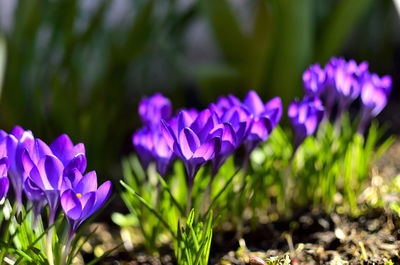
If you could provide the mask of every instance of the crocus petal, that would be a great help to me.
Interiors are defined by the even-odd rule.
[[[92,172],[89,172],[85,175],[82,178],[75,188],[75,192],[83,194],[90,192],[96,191],[97,189],[97,176],[95,171],[90,171]]]
[[[82,206],[80,200],[72,190],[66,190],[61,196],[61,205],[63,209],[63,210],[67,217],[73,220],[77,220],[80,218],[82,211]]]
[[[72,170],[76,168],[77,169],[82,173],[85,172],[87,164],[87,160],[85,154],[83,153],[78,153],[66,166],[64,170],[64,175],[68,175]]]
[[[282,103],[280,98],[279,97],[275,97],[266,103],[264,108],[263,115],[266,115],[271,119],[274,124],[274,126],[279,123],[280,120],[282,115]]]
[[[19,144],[18,145],[16,149],[15,156],[15,162],[16,170],[20,173],[18,174],[23,175],[24,171],[26,172],[24,169],[22,158],[22,153],[26,150],[32,150],[34,145],[34,139],[32,135],[32,138],[27,139]]]
[[[244,100],[244,104],[253,114],[257,116],[263,112],[264,110],[264,105],[262,101],[258,95],[255,91],[249,91]]]
[[[209,140],[199,147],[193,155],[193,157],[194,159],[199,158],[201,158],[205,160],[206,161],[211,160],[215,153],[216,148],[217,149],[219,149],[220,144],[220,140],[218,138],[214,138],[210,140]]]
[[[7,156],[12,159],[10,159],[10,166],[11,170],[16,170],[15,155],[16,157],[16,149],[18,144],[18,140],[14,135],[10,134],[9,134],[7,138],[6,146],[7,148]]]
[[[0,177],[0,200],[7,194],[9,187],[9,181],[7,177]]]
[[[54,155],[60,159],[64,166],[67,166],[73,158],[77,156],[79,154],[85,154],[85,150],[84,146],[81,142],[75,146],[73,144],[69,137],[65,134],[62,134],[54,140],[52,144],[51,143],[50,148]]]
[[[37,186],[44,191],[44,190],[48,190],[52,189],[52,187],[47,178],[47,177],[41,175],[39,168],[36,166],[34,166],[31,170],[29,174],[29,177],[35,184]]]
[[[272,129],[272,123],[270,119],[266,117],[265,117],[255,120],[254,120],[253,124],[250,130],[250,134],[254,136],[257,136],[261,141],[265,141],[268,137],[270,132]]]
[[[47,178],[54,190],[60,190],[63,173],[64,167],[61,161],[56,157],[51,155],[47,155],[45,158],[44,167],[46,175]]]
[[[58,137],[51,143],[50,148],[54,154],[55,155],[61,159],[64,155],[66,151],[73,148],[73,144],[69,137],[65,134],[63,134]]]
[[[92,211],[94,206],[96,202],[96,192],[94,191],[82,195],[82,196],[80,199],[81,204],[83,209],[80,217],[80,223],[81,223],[85,220],[93,213]]]
[[[201,142],[203,142],[207,137],[209,133],[214,127],[217,123],[216,118],[209,109],[206,109],[201,112],[198,115],[196,119],[192,124],[190,127],[196,134]]]
[[[11,130],[10,134],[12,135],[17,139],[21,139],[21,138],[25,131],[23,128],[17,125],[18,126],[16,126]]]
[[[29,173],[35,165],[35,164],[32,160],[27,150],[26,149],[22,152],[21,156],[21,160],[24,170],[24,171]]]
[[[44,194],[42,190],[29,178],[27,178],[24,182],[24,190],[29,200],[34,201],[41,200],[45,200],[44,198]]]
[[[177,138],[175,135],[175,134],[168,124],[163,120],[162,119],[162,124],[161,128],[162,134],[167,144],[170,148],[171,149],[173,149],[173,146],[176,141],[177,143]]]
[[[297,101],[292,102],[289,106],[288,113],[289,118],[293,118],[297,116],[298,114],[298,105]]]
[[[175,136],[178,136],[181,131],[186,127],[190,127],[190,125],[194,122],[195,118],[187,111],[185,110],[181,110],[178,115],[177,126],[177,133],[179,134]]]
[[[101,185],[98,189],[96,193],[96,201],[95,205],[92,210],[92,213],[96,211],[103,206],[106,201],[109,197],[111,193],[111,182],[109,181],[107,181]]]
[[[156,125],[157,127],[158,122],[162,119],[169,120],[172,112],[172,106],[170,100],[166,98],[159,93],[157,93],[151,97],[142,99],[139,104],[139,113],[142,120],[147,126],[152,126]]]
[[[186,159],[190,159],[193,155],[193,154],[197,149],[200,145],[200,141],[196,134],[189,128],[184,128],[181,132],[179,138],[179,144],[183,155]]]

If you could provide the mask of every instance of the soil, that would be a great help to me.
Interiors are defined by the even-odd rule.
[[[363,214],[356,218],[341,214],[333,213],[329,215],[318,209],[304,209],[289,220],[281,220],[260,225],[255,229],[246,228],[241,239],[237,240],[235,231],[215,231],[211,248],[210,264],[249,264],[252,257],[257,257],[264,260],[270,257],[289,255],[292,264],[400,264],[400,218],[392,211],[386,207],[373,207],[380,204],[369,195],[379,192],[390,185],[391,178],[400,172],[400,141],[396,141],[378,162],[373,170],[373,177],[369,186],[359,200],[363,210]],[[124,264],[128,265],[141,264],[176,264],[172,249],[168,246],[162,247],[160,257],[147,255],[141,247],[122,245],[107,258],[103,260],[100,264]],[[83,248],[83,260],[89,261],[105,249],[109,249],[118,245],[118,242],[122,242],[118,227],[102,223],[91,225],[92,229],[97,226],[101,226],[91,244]],[[390,201],[400,200],[399,194],[385,194],[385,198]],[[127,252],[126,248],[134,248]]]

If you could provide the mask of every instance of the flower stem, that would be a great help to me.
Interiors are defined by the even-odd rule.
[[[187,207],[187,214],[188,216],[191,210],[191,203],[192,195],[193,183],[193,179],[192,181],[189,177],[188,186],[188,190]]]
[[[72,240],[74,234],[72,230],[72,228],[70,228],[68,233],[68,237],[63,253],[61,261],[61,265],[65,265],[66,263],[69,250]]]
[[[53,228],[55,227],[51,227],[48,232],[47,239],[47,250],[48,260],[50,265],[54,265],[54,259],[52,247],[52,240]],[[53,225],[54,223],[55,218],[56,210],[51,210],[50,208],[49,221],[49,227]]]

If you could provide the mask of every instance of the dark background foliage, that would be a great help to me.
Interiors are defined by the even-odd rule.
[[[301,75],[307,66],[315,62],[323,64],[333,55],[369,61],[371,70],[381,75],[390,73],[394,79],[391,103],[379,117],[392,123],[393,131],[400,131],[399,99],[400,39],[400,21],[393,2],[389,0],[155,0],[55,0],[0,0],[1,39],[6,42],[6,61],[0,106],[0,127],[8,131],[17,124],[33,131],[34,135],[49,142],[62,133],[67,133],[73,141],[85,143],[90,169],[96,169],[100,178],[120,178],[120,158],[132,150],[131,133],[140,126],[137,105],[141,97],[159,91],[172,99],[174,107],[204,107],[220,95],[231,93],[241,97],[250,89],[255,90],[265,99],[275,96],[282,97],[285,109],[294,96],[302,97]]]

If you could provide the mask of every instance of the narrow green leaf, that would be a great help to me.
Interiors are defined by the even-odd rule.
[[[216,203],[218,199],[224,192],[233,180],[234,178],[241,169],[240,168],[236,170],[234,174],[230,177],[226,183],[221,189],[218,193],[214,198],[208,208],[205,214],[204,214],[202,219],[203,219],[211,212],[213,208],[215,203]]]
[[[164,226],[168,229],[172,236],[176,239],[177,237],[173,230],[168,224],[156,210],[148,203],[138,194],[131,188],[125,183],[121,180],[120,182],[122,186],[124,186],[127,190],[129,192],[137,198],[145,207],[157,217]]]
[[[168,185],[162,177],[158,174],[157,175],[157,176],[159,180],[162,185],[163,189],[168,193],[173,203],[178,209],[182,216],[186,215],[185,214],[185,212],[182,207],[178,202],[173,195],[171,190]]]

